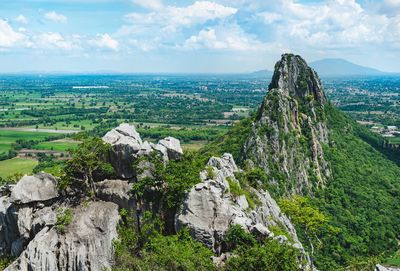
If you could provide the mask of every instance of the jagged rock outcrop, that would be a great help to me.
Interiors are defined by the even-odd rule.
[[[384,265],[377,264],[375,268],[375,271],[400,271],[400,267],[396,267],[382,266]]]
[[[135,202],[131,197],[130,192],[132,188],[132,184],[122,180],[105,180],[95,184],[96,190],[96,196],[101,199],[105,201],[112,202],[116,203],[120,208],[132,208],[135,206]]]
[[[131,179],[136,177],[136,173],[133,167],[133,163],[141,156],[150,154],[151,152],[156,151],[160,153],[164,162],[168,162],[170,160],[178,160],[184,154],[180,145],[180,141],[172,137],[168,137],[160,141],[156,144],[150,143],[141,139],[140,135],[136,131],[134,126],[124,123],[108,132],[103,138],[104,141],[112,145],[112,149],[109,155],[109,162],[112,164],[116,171],[118,176],[124,179]]]
[[[275,66],[275,71],[266,96],[258,112],[250,134],[243,148],[243,159],[264,169],[271,183],[275,185],[280,194],[305,194],[312,193],[315,188],[323,186],[331,175],[329,167],[324,157],[322,145],[328,142],[328,132],[324,110],[326,99],[318,76],[301,57],[288,54],[284,54],[281,59]]]
[[[208,168],[200,173],[201,182],[195,185],[189,192],[181,210],[176,217],[176,230],[187,227],[194,238],[217,252],[220,252],[223,238],[230,226],[236,224],[248,231],[268,237],[275,237],[269,228],[273,226],[282,228],[282,230],[287,231],[293,240],[302,251],[302,247],[298,240],[296,232],[289,219],[280,211],[279,207],[267,191],[259,191],[252,189],[253,195],[258,198],[259,204],[252,210],[245,195],[234,195],[230,192],[231,188],[230,185],[241,186],[235,176],[239,171],[231,154],[225,154],[220,158],[212,157],[207,163]]]
[[[35,202],[45,201],[53,199],[58,197],[57,182],[55,178],[51,174],[41,173],[31,176],[25,176],[16,184],[11,193],[11,201],[16,203],[25,204]]]
[[[112,242],[117,236],[117,224],[120,218],[117,203],[99,201],[83,203],[77,206],[73,204],[74,200],[60,197],[57,188],[57,180],[50,174],[41,173],[31,176],[25,176],[15,185],[2,190],[0,197],[0,256],[16,257],[15,261],[6,269],[10,271],[21,270],[45,271],[50,270],[101,270],[111,267],[113,260],[113,249]],[[98,187],[104,188],[103,196],[111,201],[119,201],[124,205],[130,185],[116,181],[103,181]],[[56,225],[58,218],[62,209],[70,209],[73,215],[72,223],[66,226],[65,233],[58,232]]]
[[[114,203],[97,201],[99,202],[92,202],[87,205],[83,204],[75,208],[73,212],[74,217],[65,234],[57,232],[55,227],[46,226],[31,240],[26,248],[18,258],[6,269],[7,271],[50,270],[58,271],[65,270],[80,270],[85,271],[94,270],[104,270],[111,267],[113,262],[113,247],[112,242],[117,236],[117,232],[116,227],[119,220],[118,206]]]

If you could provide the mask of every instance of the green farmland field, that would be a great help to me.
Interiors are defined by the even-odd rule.
[[[14,159],[3,160],[5,161],[0,161],[0,177],[2,178],[6,178],[11,175],[18,173],[23,174],[30,174],[35,166],[38,164],[38,161],[33,159],[17,158],[12,158]]]
[[[12,142],[13,143],[15,143],[18,139],[31,140],[43,140],[47,137],[57,135],[52,133],[36,132],[17,131],[9,130],[0,130],[0,153],[5,152],[6,152],[11,149]]]

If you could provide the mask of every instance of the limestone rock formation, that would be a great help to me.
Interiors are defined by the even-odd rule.
[[[105,180],[100,182],[96,183],[96,196],[102,200],[116,203],[120,208],[131,208],[135,204],[131,197],[130,193],[132,185],[126,181],[120,180]]]
[[[112,266],[113,260],[113,249],[112,242],[117,236],[116,226],[119,220],[118,205],[108,202],[92,202],[88,205],[81,205],[74,209],[74,217],[65,234],[60,233],[53,227],[46,226],[31,240],[26,248],[22,253],[6,270],[10,271],[19,270],[23,271],[34,270],[40,270],[44,271],[51,270],[80,270],[84,271],[95,270],[103,270]]]
[[[400,271],[400,268],[398,267],[389,267],[378,264],[377,263],[375,270],[376,271]]]
[[[85,203],[75,206],[72,199],[65,199],[59,196],[57,189],[57,180],[51,175],[42,173],[31,176],[25,176],[14,186],[1,190],[0,197],[0,256],[16,257],[16,260],[5,270],[32,270],[36,271],[59,270],[100,270],[111,267],[113,260],[113,249],[112,242],[117,236],[117,224],[120,218],[117,203],[99,201]],[[105,199],[125,203],[129,186],[126,182],[118,181],[103,181],[98,187],[104,188],[103,194]],[[61,209],[70,209],[73,214],[73,220],[67,227],[65,233],[58,232],[56,225]]]
[[[274,74],[267,94],[258,112],[250,134],[245,143],[243,150],[243,160],[247,160],[259,167],[263,168],[270,179],[271,184],[275,185],[280,194],[310,194],[317,187],[324,186],[331,174],[328,164],[325,159],[322,145],[328,142],[328,132],[324,110],[326,99],[318,76],[301,57],[288,54],[284,54],[281,59],[275,66]]]
[[[124,123],[105,134],[102,140],[112,145],[112,149],[109,155],[109,161],[115,168],[118,176],[124,179],[129,179],[136,178],[136,173],[132,166],[135,160],[144,155],[147,155],[154,151],[156,151],[160,153],[164,161],[167,162],[170,160],[178,160],[184,154],[180,145],[180,141],[172,137],[168,137],[160,141],[156,144],[153,144],[146,141],[143,142],[140,136],[136,131],[134,126]]]
[[[56,187],[57,182],[53,176],[49,174],[44,173],[40,173],[32,176],[25,176],[18,182],[14,188],[11,193],[11,201],[23,204],[34,202],[45,201],[53,199],[58,197],[57,185]]]
[[[224,154],[221,158],[211,157],[207,165],[208,169],[201,172],[200,175],[202,181],[194,186],[189,192],[182,209],[176,218],[176,225],[177,231],[183,227],[189,228],[192,236],[196,239],[217,252],[221,250],[221,242],[229,227],[236,224],[248,231],[272,237],[273,233],[267,227],[274,226],[280,225],[292,236],[294,241],[298,243],[298,239],[294,227],[286,216],[282,214],[277,204],[271,197],[267,191],[251,191],[259,198],[260,204],[253,210],[250,209],[248,201],[244,195],[238,195],[234,196],[230,191],[230,183],[240,185],[234,174],[240,171],[235,163],[231,154]]]

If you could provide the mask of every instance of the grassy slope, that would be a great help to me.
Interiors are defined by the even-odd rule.
[[[38,161],[33,159],[15,158],[11,159],[5,160],[4,161],[0,161],[0,177],[5,178],[16,173],[26,174],[30,174],[35,166],[38,164]]]

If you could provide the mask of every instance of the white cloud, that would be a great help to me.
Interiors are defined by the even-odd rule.
[[[209,1],[197,1],[191,5],[185,7],[169,6],[163,8],[163,9],[156,12],[142,13],[131,13],[126,16],[126,20],[131,23],[137,25],[146,25],[161,26],[165,29],[174,30],[178,27],[183,26],[189,26],[195,24],[201,24],[210,20],[221,19],[234,15],[237,11],[237,9],[225,6]]]
[[[58,13],[54,11],[50,11],[50,12],[45,13],[44,17],[48,20],[60,23],[66,23],[68,19],[65,15],[61,14]]]
[[[262,18],[262,19],[266,24],[270,24],[280,20],[282,17],[283,16],[275,12],[261,12],[257,14],[257,16]]]
[[[42,33],[36,36],[33,36],[31,40],[28,45],[28,47],[40,49],[56,49],[67,50],[67,51],[78,48],[79,47],[72,42],[73,41],[68,40],[62,35],[59,33],[55,32],[55,33],[50,32],[48,33]]]
[[[160,0],[132,0],[135,4],[148,9],[155,9],[153,10],[159,9],[163,7],[162,1]]]
[[[4,20],[0,19],[0,48],[2,47],[4,48],[11,47],[18,42],[24,39],[25,36],[23,34],[13,30],[13,29],[6,20]]]
[[[197,35],[194,35],[187,39],[182,47],[182,48],[187,49],[204,49],[221,50],[244,51],[248,51],[263,50],[268,46],[259,41],[254,37],[246,33],[237,25],[231,25],[229,26],[219,26],[215,28],[209,28],[201,30]]]
[[[276,2],[272,10],[258,13],[267,26],[279,19],[279,24],[275,24],[273,30],[277,39],[281,42],[290,43],[297,46],[301,45],[321,49],[346,48],[362,46],[366,44],[372,44],[383,43],[394,36],[389,28],[393,28],[393,21],[385,15],[369,12],[354,0],[332,0],[321,3],[300,3],[294,0],[281,0]]]
[[[21,14],[19,15],[15,18],[16,23],[17,22],[22,24],[26,24],[28,23],[28,19],[23,15]]]
[[[117,51],[119,46],[119,42],[118,41],[113,39],[109,34],[105,33],[106,34],[97,34],[95,38],[89,41],[90,44],[96,47],[106,49],[110,49],[116,51]]]

